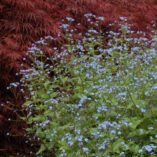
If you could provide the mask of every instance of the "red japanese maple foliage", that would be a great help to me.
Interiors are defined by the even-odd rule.
[[[10,0],[0,0],[0,103],[9,99],[13,102],[17,101],[14,97],[14,101],[10,98],[13,98],[12,94],[6,90],[7,85],[17,79],[16,74],[22,62],[21,58],[24,56],[27,49],[34,41],[46,35],[56,35],[60,31],[59,26],[61,20],[68,16],[75,18],[77,22],[80,22],[85,29],[87,25],[86,22],[83,18],[83,14],[91,12],[97,15],[105,17],[104,27],[107,27],[107,24],[111,23],[118,19],[120,15],[121,16],[126,16],[129,23],[133,24],[134,29],[142,30],[149,32],[146,28],[151,26],[151,20],[156,22],[157,12],[157,0],[74,0]],[[16,115],[11,108],[10,109],[6,102],[5,105],[1,106],[0,113],[0,127],[4,126],[0,133],[1,135],[2,142],[7,143],[7,149],[5,146],[2,150],[12,150],[13,143],[8,140],[20,141],[18,134],[22,129],[24,127],[22,123],[17,120],[8,123],[8,118],[11,117],[14,119],[18,119]],[[18,138],[13,137],[9,136],[6,137],[6,133],[10,131],[16,133]],[[17,142],[17,146],[22,143]],[[1,142],[0,144],[0,152],[1,154]],[[20,104],[20,102],[16,102],[16,104]]]

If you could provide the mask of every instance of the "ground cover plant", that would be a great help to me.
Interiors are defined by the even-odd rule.
[[[31,141],[36,140],[41,144],[36,156],[46,156],[71,157],[75,156],[80,157],[145,157],[152,157],[157,155],[157,108],[156,104],[157,84],[157,37],[155,36],[151,39],[146,39],[144,32],[136,32],[136,37],[130,28],[125,17],[120,17],[121,22],[119,32],[108,32],[108,39],[107,44],[104,44],[104,38],[106,38],[101,30],[98,29],[99,23],[105,19],[102,17],[97,17],[90,13],[84,15],[91,26],[85,34],[75,33],[78,30],[72,29],[70,24],[75,20],[69,17],[65,19],[70,23],[65,23],[61,26],[65,33],[63,34],[67,40],[67,44],[59,50],[56,46],[54,49],[58,55],[51,57],[47,57],[37,46],[38,43],[46,44],[47,39],[54,40],[53,37],[48,36],[35,43],[28,51],[28,55],[32,61],[32,68],[20,72],[23,76],[21,80],[21,88],[29,90],[25,94],[26,101],[24,107],[27,112],[27,116],[22,118],[28,123],[29,127],[27,131]],[[14,82],[11,86],[17,86]],[[78,38],[73,38],[77,34]]]

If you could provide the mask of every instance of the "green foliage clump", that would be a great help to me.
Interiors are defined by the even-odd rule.
[[[105,46],[103,43],[104,35],[93,27],[78,39],[73,41],[72,34],[67,35],[69,42],[56,57],[48,58],[38,49],[34,47],[30,54],[34,62],[32,68],[24,71],[23,72],[22,84],[31,92],[24,105],[27,111],[26,121],[30,126],[27,130],[29,134],[33,134],[35,138],[37,137],[41,143],[39,151],[36,153],[39,155],[49,154],[50,157],[54,151],[57,157],[148,157],[157,156],[157,96],[157,50],[155,47],[156,43],[155,39],[149,40],[144,37],[132,37],[131,32],[128,25],[122,25],[120,29],[123,32],[109,32],[109,37],[112,37]],[[86,14],[86,17],[94,17],[90,14]],[[67,30],[68,25],[63,25]]]

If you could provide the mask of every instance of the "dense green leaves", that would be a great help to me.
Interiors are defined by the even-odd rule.
[[[30,126],[28,133],[34,133],[34,136],[40,138],[41,146],[37,154],[52,153],[55,149],[56,157],[71,157],[75,156],[80,157],[130,157],[134,156],[139,157],[150,156],[155,157],[157,154],[157,110],[156,104],[157,76],[157,67],[155,64],[157,60],[156,50],[151,44],[151,48],[147,46],[149,42],[144,40],[136,39],[140,41],[139,44],[133,42],[134,38],[132,40],[128,37],[130,30],[127,30],[121,38],[118,36],[108,41],[108,47],[105,49],[102,41],[103,36],[100,32],[93,35],[93,40],[88,41],[86,36],[82,36],[81,40],[73,42],[73,44],[64,47],[64,53],[59,56],[60,60],[56,57],[57,62],[54,67],[49,66],[49,71],[53,71],[54,76],[50,77],[48,73],[42,69],[42,74],[37,64],[32,73],[29,73],[29,77],[25,78],[25,85],[31,92],[30,96],[26,101],[25,106],[28,111],[27,122]],[[77,53],[78,47],[82,49],[81,53]],[[92,48],[97,45],[97,49]],[[136,47],[132,47],[135,43]]]

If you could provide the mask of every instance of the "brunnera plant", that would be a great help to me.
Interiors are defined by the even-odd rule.
[[[75,156],[80,157],[109,157],[113,156],[118,157],[127,157],[135,156],[140,157],[153,156],[157,156],[157,132],[156,128],[157,122],[157,109],[156,104],[157,82],[157,72],[156,37],[150,40],[144,37],[134,38],[130,34],[131,31],[128,25],[121,25],[122,32],[109,32],[109,37],[114,36],[109,40],[107,45],[103,45],[103,34],[93,27],[84,34],[81,34],[79,40],[73,40],[73,35],[70,30],[70,26],[63,24],[62,27],[68,32],[67,36],[70,44],[65,45],[61,52],[55,57],[47,58],[42,51],[35,46],[30,49],[28,53],[32,61],[32,68],[20,71],[23,76],[21,80],[23,88],[27,88],[30,94],[25,97],[26,101],[24,107],[27,112],[25,119],[29,126],[27,130],[32,140],[37,139],[40,144],[40,148],[35,156],[49,156],[53,154],[58,157],[71,157]],[[87,18],[93,18],[93,14],[86,14]],[[69,18],[71,23],[73,19]],[[123,18],[124,22],[127,19]]]

